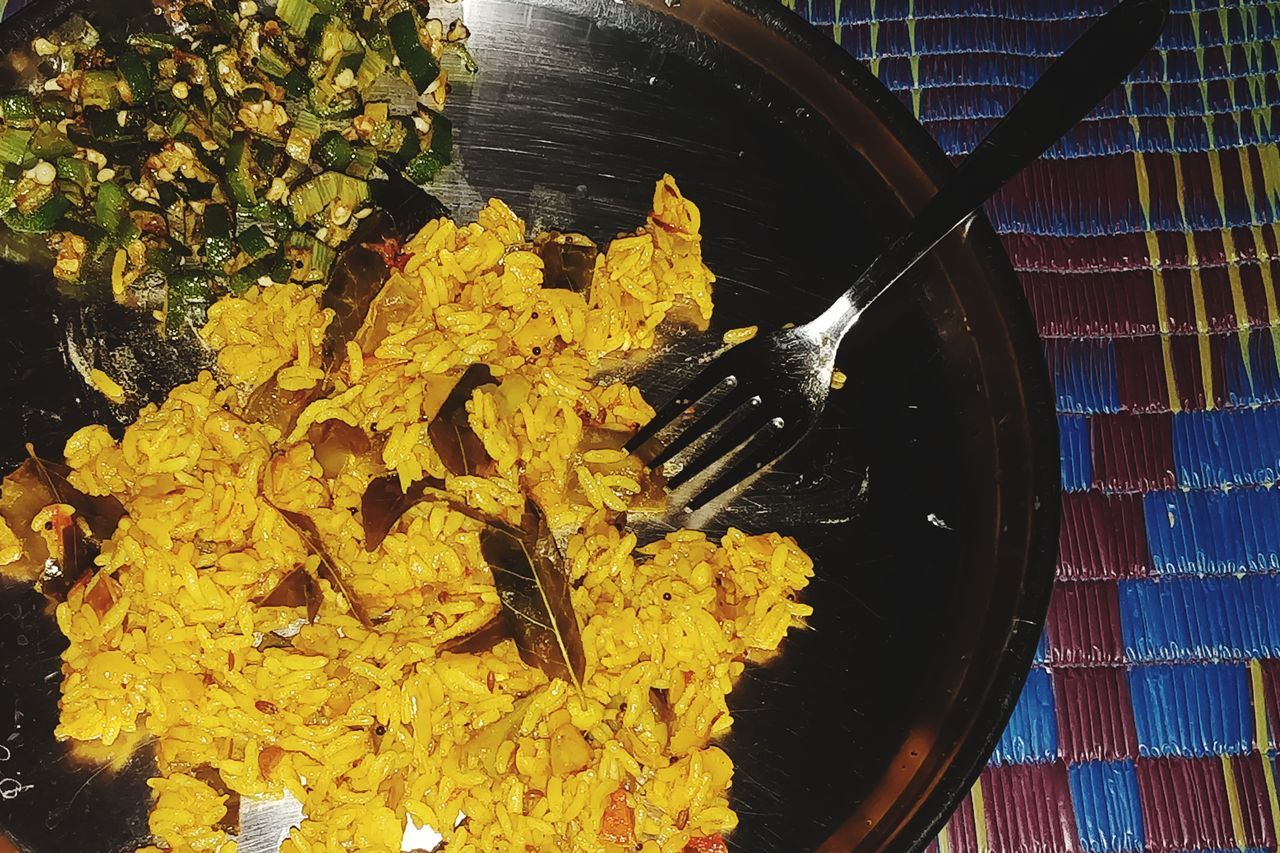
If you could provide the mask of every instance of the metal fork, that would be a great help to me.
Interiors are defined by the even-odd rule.
[[[956,227],[969,220],[988,198],[1082,119],[1127,76],[1156,41],[1169,11],[1169,0],[1123,0],[1097,22],[1054,63],[963,162],[909,226],[857,277],[852,286],[818,317],[803,325],[780,329],[728,349],[712,361],[653,416],[627,443],[627,450],[637,451],[705,397],[704,410],[650,457],[648,465],[658,467],[677,456],[703,437],[708,437],[669,482],[673,491],[696,479],[706,479],[686,505],[692,512],[779,459],[809,431],[820,415],[828,396],[838,345],[868,307]]]

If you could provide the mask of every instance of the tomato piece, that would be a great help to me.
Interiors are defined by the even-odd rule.
[[[627,792],[620,786],[610,795],[601,819],[600,836],[605,842],[631,847],[635,845],[634,826],[634,812],[627,802]]]
[[[728,846],[720,834],[709,836],[692,836],[683,849],[682,853],[728,853]]]

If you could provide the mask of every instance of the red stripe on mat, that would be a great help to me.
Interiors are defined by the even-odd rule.
[[[1080,845],[1071,803],[1066,764],[1056,763],[1033,765],[1002,765],[989,767],[983,778],[984,795],[988,828],[988,844],[992,853],[1026,853],[1044,850],[1078,850]]]
[[[1245,836],[1240,840],[1249,848],[1268,850],[1275,850],[1277,842],[1270,806],[1270,797],[1263,769],[1263,757],[1256,752],[1233,757],[1231,761],[1241,810]]]
[[[1264,702],[1270,736],[1272,745],[1280,747],[1280,659],[1260,660],[1263,682]],[[1257,745],[1262,749],[1268,745]]]
[[[1190,759],[1174,758],[1146,759],[1136,762],[1138,786],[1143,807],[1146,849],[1155,853],[1171,853],[1175,851],[1236,849],[1236,845],[1226,793],[1221,759],[1216,757]]]
[[[1134,412],[1163,412],[1169,410],[1169,393],[1163,352],[1159,335],[1116,339],[1113,343],[1115,350],[1117,370],[1117,386],[1120,403],[1126,410]]]
[[[1091,417],[1091,441],[1094,484],[1109,492],[1144,492],[1176,487],[1174,468],[1171,416],[1163,414],[1124,414],[1097,414]]]
[[[1221,408],[1227,400],[1226,375],[1226,335],[1201,336],[1182,335],[1170,337],[1173,363],[1183,410],[1190,411],[1201,411],[1207,408],[1206,401],[1208,391],[1212,390],[1214,407]],[[1207,389],[1204,375],[1201,348],[1202,341],[1208,341],[1209,376],[1211,388]]]
[[[1124,663],[1124,656],[1117,588],[1114,581],[1078,581],[1074,582],[1059,582],[1054,588],[1046,628],[1048,635],[1048,660],[1051,665],[1072,667],[1118,665]]]
[[[1120,667],[1095,667],[1091,668],[1064,668],[1055,670],[1053,680],[1057,699],[1060,751],[1064,759],[1073,763],[1136,757],[1139,752],[1132,706],[1125,670]]]
[[[1159,330],[1150,270],[1118,270],[1083,273],[1063,273],[1039,271],[1024,271],[1019,275],[1042,337],[1106,337],[1156,334]]]
[[[1098,491],[1063,493],[1057,575],[1059,579],[1074,580],[1144,577],[1150,573],[1142,500],[1138,495],[1108,495]]]
[[[1059,237],[1048,240],[1042,236],[1010,233],[1001,235],[1015,268],[1021,271],[1035,271],[1073,273],[1104,273],[1114,271],[1141,271],[1150,276],[1152,267],[1145,236],[1140,231],[1108,235]],[[1202,244],[1197,242],[1196,265],[1204,269],[1220,267],[1233,263],[1257,267],[1259,255],[1251,227],[1241,226],[1229,229],[1236,252],[1229,258],[1217,229],[1203,233],[1214,236],[1211,240]],[[1161,270],[1184,269],[1192,264],[1182,232],[1159,232]],[[1263,258],[1275,259],[1274,240],[1265,227],[1262,231],[1264,242]],[[1280,261],[1268,260],[1273,273],[1280,269]]]

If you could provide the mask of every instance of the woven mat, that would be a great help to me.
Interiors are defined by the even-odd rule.
[[[933,845],[939,851],[1198,851],[1276,849],[1280,820],[1277,757],[1280,723],[1280,347],[1276,278],[1280,278],[1280,122],[1274,122],[1280,97],[1280,2],[1174,0],[1174,13],[1155,54],[1087,121],[988,206],[1032,305],[1055,381],[1060,424],[1064,512],[1057,586],[1036,665],[991,764]],[[799,0],[798,10],[864,62],[909,105],[950,155],[962,155],[1111,0]]]

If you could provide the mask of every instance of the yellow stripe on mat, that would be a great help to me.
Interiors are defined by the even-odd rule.
[[[952,853],[952,847],[949,828],[945,823],[937,838],[939,853]]]
[[[1247,843],[1238,789],[1232,767],[1232,758],[1228,755],[1220,755],[1223,777],[1233,834],[1238,849],[1242,851],[1247,848]]]
[[[1266,699],[1261,662],[1255,659],[1249,661],[1250,685],[1255,727],[1255,741],[1257,750],[1261,755],[1261,762],[1273,826],[1280,830],[1280,803],[1274,771],[1268,754],[1273,740],[1269,735],[1266,713]]]
[[[990,849],[985,818],[985,809],[981,778],[980,777],[971,790],[971,797],[974,815],[975,835],[977,853],[989,853]]]
[[[1182,409],[1173,365],[1167,292],[1163,275],[1161,256],[1157,234],[1149,227],[1151,202],[1150,183],[1144,156],[1139,145],[1135,144],[1134,151],[1136,187],[1146,229],[1144,233],[1147,247],[1148,258],[1152,273],[1156,317],[1160,332],[1161,348],[1170,410],[1175,413]],[[1141,130],[1135,110],[1130,110],[1130,123],[1136,140],[1141,136]],[[1132,85],[1125,83],[1126,98],[1132,107]]]
[[[1203,284],[1194,233],[1186,214],[1185,199],[1186,192],[1180,155],[1175,150],[1172,155],[1175,180],[1175,188],[1188,258],[1202,382],[1206,410],[1214,410],[1213,375],[1208,321]],[[1167,120],[1171,141],[1174,134],[1174,119],[1171,115]],[[1219,168],[1217,184],[1221,184]]]

